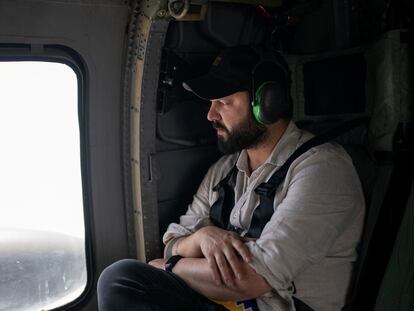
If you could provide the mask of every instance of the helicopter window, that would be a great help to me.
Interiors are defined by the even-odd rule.
[[[0,310],[33,310],[50,309],[65,305],[79,297],[86,288],[87,278],[87,269],[85,249],[85,228],[81,172],[80,139],[78,112],[78,78],[74,70],[65,64],[45,61],[0,61],[0,140],[1,144],[0,167]]]

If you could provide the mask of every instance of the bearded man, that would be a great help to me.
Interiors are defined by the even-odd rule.
[[[207,117],[217,132],[218,147],[225,155],[209,169],[185,215],[181,216],[180,223],[171,223],[163,237],[165,245],[164,258],[156,259],[147,264],[132,260],[122,260],[108,267],[101,275],[98,286],[98,301],[100,311],[119,310],[231,310],[271,311],[304,310],[340,310],[344,306],[353,266],[357,256],[356,249],[362,230],[364,215],[364,199],[360,181],[350,158],[342,147],[333,143],[326,143],[307,148],[304,152],[292,156],[299,148],[312,139],[313,135],[298,128],[292,120],[292,105],[289,92],[290,78],[288,67],[280,55],[255,47],[235,47],[224,50],[216,59],[207,75],[183,83],[184,88],[198,96],[211,102]]]

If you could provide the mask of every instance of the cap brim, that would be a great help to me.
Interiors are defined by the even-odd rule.
[[[204,100],[209,100],[222,98],[232,94],[247,89],[239,84],[234,84],[228,81],[223,80],[218,78],[211,74],[207,74],[207,75],[187,81],[183,82],[182,84],[185,89],[194,93],[195,95]]]

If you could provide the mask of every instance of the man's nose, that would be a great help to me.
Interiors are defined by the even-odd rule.
[[[212,99],[210,108],[207,114],[207,118],[210,122],[215,121],[221,120],[221,117],[217,109],[217,107],[218,101]]]

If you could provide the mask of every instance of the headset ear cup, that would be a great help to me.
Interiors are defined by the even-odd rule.
[[[272,82],[267,82],[261,86],[257,98],[259,102],[260,107],[260,111],[258,116],[260,120],[263,124],[271,124],[276,122],[286,113],[289,108],[288,98],[286,98],[286,91],[284,88],[283,83],[276,82],[270,81]]]
[[[255,92],[255,96],[253,96],[252,103],[252,112],[256,122],[262,125],[264,124],[260,117],[261,113],[260,98],[261,88],[260,88]]]

